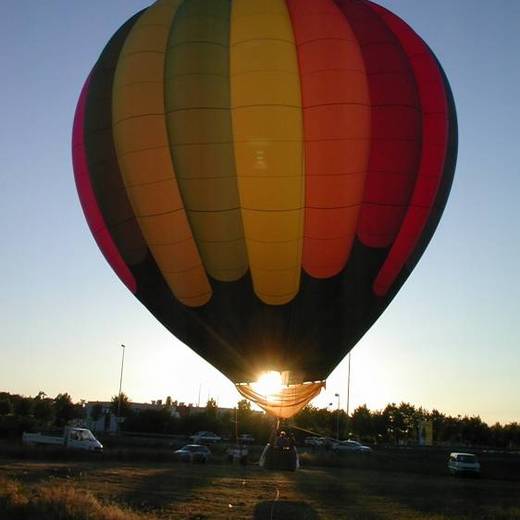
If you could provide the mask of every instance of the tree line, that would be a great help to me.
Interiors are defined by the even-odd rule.
[[[520,448],[520,423],[512,422],[504,425],[497,423],[489,425],[478,416],[459,415],[455,416],[448,415],[436,410],[429,411],[408,403],[403,402],[398,405],[394,403],[388,404],[384,409],[372,411],[365,405],[358,406],[349,417],[343,410],[331,411],[308,406],[293,419],[296,425],[306,429],[337,434],[339,428],[339,438],[354,438],[364,442],[376,444],[409,445],[417,444],[419,429],[431,421],[434,445],[445,445],[487,446],[501,448]]]
[[[520,424],[516,422],[503,425],[499,423],[489,425],[478,416],[451,416],[436,410],[428,411],[411,403],[389,404],[382,410],[370,410],[366,405],[358,406],[349,416],[342,410],[332,410],[308,405],[291,420],[282,424],[281,428],[292,429],[301,438],[310,435],[356,439],[370,444],[409,445],[417,444],[419,429],[427,422],[432,423],[433,443],[439,445],[454,445],[485,446],[501,448],[520,448]],[[260,442],[266,442],[274,425],[272,418],[252,410],[250,402],[244,399],[238,402],[235,410],[220,412],[215,399],[209,399],[202,413],[190,413],[190,407],[176,402],[169,397],[152,408],[135,411],[127,395],[112,397],[110,413],[123,418],[122,429],[129,432],[176,434],[190,435],[199,430],[209,430],[232,440],[237,433],[250,433]],[[18,436],[24,431],[35,431],[41,429],[61,428],[72,421],[86,421],[84,402],[74,403],[68,393],[62,393],[51,399],[42,391],[32,398],[0,391],[0,437]],[[90,420],[98,420],[104,412],[100,405],[92,407]]]
[[[24,431],[29,431],[39,428],[45,429],[50,428],[61,428],[76,419],[81,420],[84,414],[83,402],[74,403],[68,393],[61,393],[52,399],[41,390],[35,397],[27,397],[0,391],[0,436],[5,437],[19,435]]]
[[[168,396],[164,404],[143,410],[133,410],[127,395],[122,394],[120,399],[118,395],[113,397],[111,403],[111,413],[117,416],[119,414],[123,419],[121,427],[124,432],[190,435],[198,431],[210,431],[222,436],[231,440],[241,433],[252,433],[258,441],[267,442],[273,427],[273,419],[265,414],[252,411],[250,402],[244,399],[238,402],[234,410],[220,411],[216,400],[209,398],[203,410],[193,413],[188,405],[174,401]],[[95,406],[91,413],[91,419],[98,420],[102,411],[102,406]]]

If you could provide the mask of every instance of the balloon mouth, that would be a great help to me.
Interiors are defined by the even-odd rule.
[[[251,384],[252,389],[258,394],[268,399],[280,393],[283,387],[288,385],[286,381],[285,382],[281,372],[271,370],[263,372],[259,375],[257,380]]]
[[[297,413],[307,405],[314,397],[316,397],[325,386],[325,381],[322,380],[318,381],[304,382],[293,384],[290,383],[290,372],[267,371],[260,374],[255,382],[249,383],[237,383],[236,387],[241,395],[256,404],[269,414],[280,419],[288,419]]]

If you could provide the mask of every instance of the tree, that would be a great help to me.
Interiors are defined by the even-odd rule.
[[[402,436],[407,442],[416,443],[418,439],[418,431],[420,422],[424,419],[425,415],[423,408],[416,409],[415,406],[405,402],[401,402],[398,409],[402,420]]]
[[[101,417],[103,412],[103,408],[101,404],[97,403],[92,406],[90,413],[90,417],[92,421],[97,422]]]
[[[76,417],[75,408],[70,395],[67,393],[59,394],[55,397],[53,406],[55,415],[55,422],[57,426],[62,427],[66,425],[70,420]]]
[[[251,407],[251,403],[250,401],[246,399],[241,399],[243,400],[238,401],[237,406],[239,414],[243,414],[245,416],[249,415],[252,411]]]
[[[38,395],[33,402],[33,413],[35,418],[40,422],[45,424],[51,422],[54,418],[54,413],[53,404],[51,399],[43,398],[38,398]]]
[[[236,432],[241,433],[251,433],[254,428],[253,412],[251,408],[251,403],[247,399],[243,399],[237,402],[236,416],[237,427],[234,426],[235,420],[234,414],[230,419],[233,424],[233,436]]]
[[[215,418],[217,417],[218,406],[216,400],[212,398],[209,398],[206,405],[206,414],[208,417]]]
[[[171,433],[175,432],[176,423],[175,418],[172,417],[168,408],[164,407],[162,407],[155,409],[145,409],[128,417],[124,423],[124,427],[125,431],[156,433]]]
[[[1,399],[0,400],[0,416],[9,415],[12,411],[12,407],[11,402],[9,399],[3,398]]]
[[[507,424],[503,427],[504,441],[506,447],[511,448],[520,448],[520,424],[516,422]]]
[[[129,399],[125,393],[121,392],[121,394],[112,397],[111,404],[110,408],[112,413],[116,416],[122,417],[126,417],[130,416],[132,412]]]
[[[356,407],[349,420],[349,424],[351,431],[361,438],[364,439],[372,438],[374,435],[374,430],[373,426],[372,415],[366,404]]]
[[[33,406],[33,402],[32,398],[28,397],[29,398],[18,396],[14,403],[14,413],[22,417],[27,417],[32,414]]]
[[[371,414],[372,429],[373,427],[374,442],[379,443],[388,441],[388,435],[386,429],[386,421],[382,411],[376,411]]]
[[[490,435],[489,428],[487,424],[483,422],[479,416],[475,416],[469,417],[465,416],[462,420],[462,435],[464,440],[471,445],[487,445],[489,441]]]

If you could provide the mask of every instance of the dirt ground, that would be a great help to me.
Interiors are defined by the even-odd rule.
[[[72,486],[91,493],[103,502],[117,504],[156,519],[286,519],[295,520],[334,519],[361,520],[420,519],[437,520],[520,519],[520,483],[496,480],[460,478],[355,469],[321,468],[302,469],[295,473],[266,471],[256,466],[239,467],[220,464],[197,465],[181,464],[125,464],[110,462],[70,462],[66,463],[15,461],[0,461],[0,477],[16,480],[27,487],[53,482]]]

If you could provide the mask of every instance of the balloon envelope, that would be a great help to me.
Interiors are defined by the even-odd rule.
[[[163,325],[236,383],[254,381],[261,370],[289,371],[295,381],[323,381],[386,308],[416,264],[432,237],[447,200],[456,162],[457,132],[455,109],[447,79],[431,50],[407,24],[384,8],[364,0],[160,0],[127,21],[108,43],[84,85],[77,107],[73,135],[73,158],[76,184],[87,221],[102,252],[121,280]]]

